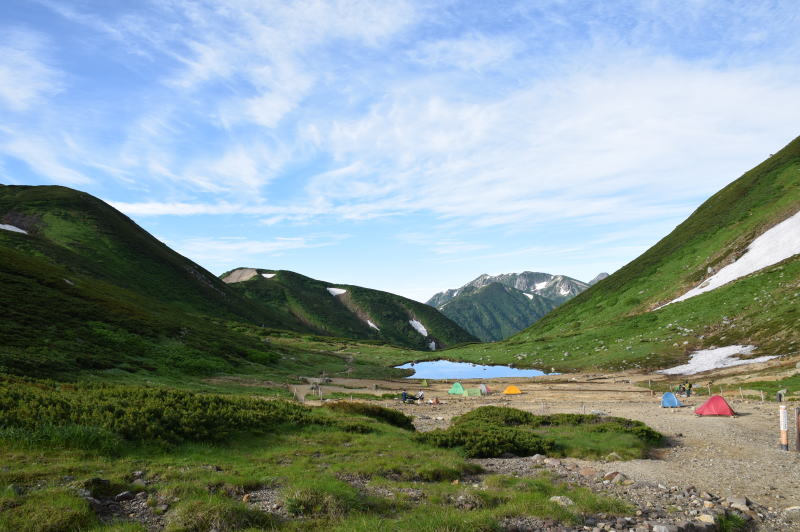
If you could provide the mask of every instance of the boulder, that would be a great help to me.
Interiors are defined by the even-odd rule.
[[[120,501],[129,500],[134,498],[134,493],[130,491],[124,491],[114,496],[114,500],[118,502]]]

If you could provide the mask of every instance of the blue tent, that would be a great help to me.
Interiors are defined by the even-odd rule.
[[[661,407],[668,408],[682,407],[683,406],[677,398],[674,393],[670,392],[666,392],[662,397],[661,403]]]

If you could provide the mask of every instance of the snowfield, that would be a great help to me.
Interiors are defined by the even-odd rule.
[[[757,271],[782,261],[800,252],[800,211],[791,217],[776,225],[752,241],[745,254],[733,263],[721,269],[698,286],[694,288],[667,304],[682,301],[705,292],[710,291]]]
[[[261,276],[267,279],[270,279],[274,277],[275,277],[276,274],[274,273],[262,273]]]
[[[327,288],[327,290],[333,297],[346,293],[346,290],[337,288],[332,288],[331,287]]]
[[[418,332],[423,336],[427,337],[428,333],[426,329],[423,325],[423,324],[416,320],[409,320],[409,324]]]
[[[372,328],[379,331],[380,330],[372,321],[368,319],[367,322],[368,325]]]
[[[697,351],[691,354],[690,361],[686,364],[658,371],[660,373],[671,375],[690,375],[709,370],[761,362],[776,358],[778,356],[763,356],[745,360],[740,359],[735,355],[747,355],[751,353],[755,350],[755,346],[734,345],[713,349],[709,349]]]
[[[545,282],[535,283],[534,287],[536,291],[539,291],[543,289],[547,286],[548,282],[549,281],[543,281]]]
[[[16,232],[24,234],[28,234],[28,232],[22,229],[12,225],[6,224],[0,224],[0,229],[7,230],[7,231]]]
[[[524,294],[528,299],[532,300],[534,296],[532,294],[528,293],[524,293]]]

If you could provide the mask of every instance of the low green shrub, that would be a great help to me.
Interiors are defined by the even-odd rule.
[[[364,502],[356,489],[344,482],[325,477],[314,479],[308,479],[298,482],[292,487],[285,490],[285,507],[290,514],[297,516],[315,516],[340,517],[353,510],[363,509]]]
[[[641,422],[622,418],[575,414],[558,414],[542,416],[507,407],[483,406],[455,418],[450,427],[444,430],[440,429],[418,435],[417,439],[435,446],[448,448],[461,447],[465,456],[479,458],[496,457],[508,453],[520,456],[539,454],[582,457],[598,457],[618,450],[626,458],[640,457],[648,447],[660,444],[663,439],[662,435]],[[604,432],[605,437],[601,438],[591,435]]]
[[[27,449],[45,447],[53,449],[78,449],[95,451],[105,455],[114,455],[120,452],[124,442],[120,436],[103,428],[70,424],[66,425],[57,425],[47,424],[32,429],[28,429],[17,426],[9,426],[0,428],[0,441],[7,443],[17,448]]]
[[[84,499],[63,489],[37,491],[18,497],[13,504],[3,510],[0,519],[0,532],[59,532],[67,530],[83,530],[97,523],[97,518]]]
[[[326,407],[334,411],[365,416],[384,422],[397,427],[412,431],[415,430],[412,418],[398,411],[371,404],[358,402],[340,401],[332,403],[326,403]]]
[[[165,531],[170,532],[201,532],[211,530],[218,530],[223,531],[256,528],[260,530],[269,530],[278,528],[277,519],[271,514],[250,508],[245,504],[220,495],[211,495],[209,496],[180,502],[169,514],[169,518]]]
[[[264,433],[281,424],[305,425],[313,422],[308,409],[297,404],[281,400],[267,401],[249,398],[216,396],[170,389],[98,385],[62,385],[40,381],[27,382],[13,381],[0,386],[0,436],[19,439],[16,429],[24,429],[44,443],[51,441],[85,448],[95,442],[100,446],[116,447],[118,443],[114,437],[132,441],[150,441],[173,444],[188,441],[203,441],[218,442],[227,440],[231,435],[244,432]]]
[[[465,455],[471,458],[479,458],[496,457],[508,453],[520,456],[527,456],[535,454],[546,454],[553,451],[555,446],[552,442],[528,430],[513,427],[493,425],[489,423],[476,420],[452,426],[445,430],[439,429],[418,435],[418,439],[438,447],[462,447]]]

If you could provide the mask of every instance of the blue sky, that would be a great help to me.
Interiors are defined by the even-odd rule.
[[[289,269],[317,278],[387,290],[423,301],[439,290],[460,286],[478,275],[529,270],[566,274],[583,280],[623,266],[665,235],[709,196],[800,134],[800,12],[795,1],[539,1],[515,2],[363,0],[297,1],[242,0],[198,1],[4,0],[0,6],[0,182],[11,184],[59,184],[87,191],[113,204],[167,244],[217,274],[238,266]]]

